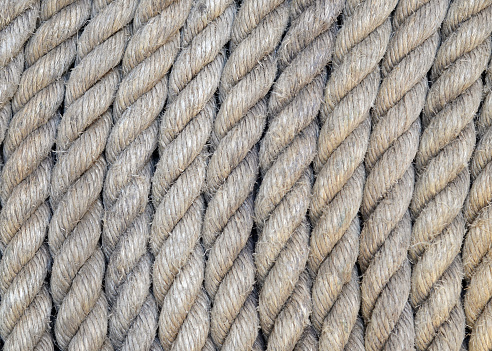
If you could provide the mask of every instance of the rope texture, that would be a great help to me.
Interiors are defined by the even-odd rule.
[[[44,282],[50,269],[51,259],[45,240],[51,213],[47,200],[50,194],[50,182],[53,162],[51,156],[59,116],[57,111],[62,103],[64,95],[64,81],[62,77],[75,59],[75,35],[89,15],[88,2],[79,1],[73,4],[68,1],[56,3],[52,1],[35,2],[19,1],[12,5],[2,6],[2,14],[6,6],[7,11],[2,19],[2,25],[11,24],[2,30],[2,35],[11,30],[16,37],[2,41],[2,55],[18,55],[9,62],[4,61],[12,70],[12,86],[5,90],[9,95],[13,93],[12,87],[19,87],[11,102],[13,115],[3,146],[5,164],[2,172],[1,195],[3,208],[0,217],[0,238],[4,249],[0,269],[2,302],[0,306],[0,333],[5,342],[3,350],[53,350],[53,342],[49,327],[51,311],[51,298]],[[20,57],[22,45],[34,31],[38,14],[40,21],[38,28],[23,50],[24,58]],[[25,64],[26,68],[19,80],[18,74]]]
[[[225,60],[225,45],[229,41],[236,6],[232,0],[202,0],[194,3],[182,32],[181,51],[174,64],[169,79],[169,101],[162,119],[159,149],[160,158],[153,181],[153,195],[156,206],[156,214],[153,222],[151,247],[156,254],[154,270],[154,292],[162,307],[159,324],[160,337],[164,348],[176,350],[191,350],[214,349],[212,340],[208,339],[210,324],[210,304],[208,296],[203,288],[205,261],[204,251],[200,241],[205,205],[202,193],[206,186],[205,180],[207,160],[207,149],[206,144],[210,137],[216,112],[215,92],[217,91]],[[175,16],[170,16],[169,20],[174,21]],[[181,7],[177,7],[176,11],[183,11]]]
[[[416,160],[416,166],[420,174],[415,185],[411,208],[415,221],[413,228],[410,254],[413,261],[411,300],[416,310],[415,322],[416,334],[415,345],[418,350],[458,350],[464,338],[465,318],[460,296],[463,273],[460,251],[465,229],[465,220],[461,210],[469,189],[470,181],[468,165],[475,143],[475,130],[473,118],[479,106],[482,95],[481,73],[486,69],[491,49],[490,39],[492,7],[490,1],[471,1],[455,0],[450,5],[441,29],[442,43],[437,53],[431,72],[433,84],[428,93],[423,115],[424,128]]]
[[[366,165],[369,171],[363,201],[363,214],[367,217],[361,239],[361,264],[367,268],[362,285],[363,302],[362,311],[365,316],[370,316],[370,324],[367,328],[366,347],[376,350],[408,350],[413,348],[415,335],[412,309],[408,300],[411,287],[411,268],[407,256],[412,230],[409,210],[415,178],[412,162],[418,149],[421,126],[419,116],[424,106],[427,89],[427,72],[431,69],[439,42],[438,30],[444,18],[448,5],[447,0],[435,0],[425,1],[403,0],[398,3],[393,19],[394,35],[389,43],[382,65],[383,79],[373,108],[372,119],[374,124],[369,143]]]
[[[464,305],[467,324],[471,329],[469,344],[469,351],[492,350],[492,223],[492,176],[492,64],[489,64],[486,80],[486,95],[481,108],[481,113],[477,121],[478,133],[480,139],[475,149],[470,165],[470,171],[473,182],[464,206],[464,214],[469,226],[468,232],[463,245],[463,261],[465,277],[468,283],[465,294]]]
[[[157,147],[158,135],[158,116],[166,102],[168,81],[167,74],[178,52],[179,38],[179,30],[186,17],[190,1],[156,1],[146,0],[139,2],[133,22],[134,33],[128,43],[122,62],[123,77],[118,89],[113,106],[113,125],[106,148],[106,157],[110,164],[103,191],[104,204],[106,208],[103,236],[103,249],[108,259],[106,278],[105,282],[108,299],[111,306],[111,315],[109,321],[109,334],[115,348],[123,350],[148,350],[154,341],[158,324],[158,308],[155,298],[150,292],[152,264],[151,254],[146,250],[151,234],[151,221],[153,209],[149,199],[153,167],[152,154]],[[159,289],[158,278],[154,275],[154,288]],[[163,346],[169,346],[163,339]],[[161,225],[157,220],[153,225]]]
[[[205,286],[212,301],[211,318],[211,336],[216,346],[223,350],[251,350],[258,334],[258,318],[256,297],[253,291],[255,276],[255,269],[250,235],[253,223],[253,190],[259,168],[257,144],[265,126],[267,111],[266,95],[274,81],[277,70],[276,49],[287,24],[289,15],[288,2],[281,0],[245,0],[242,4],[233,24],[230,47],[230,56],[224,68],[220,84],[220,95],[222,104],[213,127],[212,140],[214,151],[209,163],[206,176],[208,192],[210,197],[204,219],[203,236],[205,247],[209,251],[205,274]]]
[[[51,187],[51,201],[54,211],[48,235],[50,248],[54,258],[51,280],[51,291],[57,310],[54,332],[59,346],[62,350],[93,350],[112,349],[107,337],[108,315],[108,304],[102,288],[105,269],[105,259],[99,243],[104,212],[100,196],[107,167],[103,153],[111,126],[111,106],[121,76],[115,68],[121,61],[129,33],[125,25],[131,21],[135,8],[136,0],[100,0],[92,2],[92,17],[79,37],[77,43],[77,60],[67,83],[65,99],[65,110],[58,129],[56,145],[58,159],[53,171]],[[88,6],[89,1],[75,3],[78,11],[80,6]]]
[[[313,331],[309,326],[309,316],[311,312],[311,279],[306,269],[309,251],[310,228],[306,216],[310,201],[312,177],[311,163],[316,152],[317,126],[315,120],[319,110],[326,78],[326,67],[331,57],[334,39],[334,31],[330,29],[342,9],[343,2],[311,1],[293,1],[290,10],[290,27],[283,39],[278,52],[278,63],[280,72],[269,98],[269,126],[259,149],[259,163],[263,177],[255,202],[255,218],[260,232],[256,248],[255,260],[259,285],[259,312],[261,329],[268,339],[267,344],[269,350],[309,349],[313,338],[305,334]]]

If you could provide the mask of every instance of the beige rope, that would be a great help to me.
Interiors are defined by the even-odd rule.
[[[266,121],[267,106],[265,97],[273,83],[277,69],[275,52],[288,21],[288,3],[282,0],[244,0],[233,24],[229,59],[225,66],[221,79],[220,94],[222,103],[215,122],[212,137],[214,149],[207,171],[207,182],[210,198],[204,220],[203,235],[205,247],[209,250],[205,276],[205,286],[212,300],[211,321],[211,336],[217,347],[223,350],[251,350],[258,334],[258,315],[256,309],[256,298],[252,293],[255,277],[255,272],[250,235],[253,223],[253,187],[257,179],[258,165],[258,151],[256,145],[260,138]]]
[[[408,302],[411,284],[411,270],[407,255],[411,239],[411,223],[408,209],[412,198],[414,182],[414,171],[412,163],[417,151],[421,126],[419,116],[424,106],[427,89],[427,72],[431,69],[439,42],[438,30],[448,7],[448,0],[403,0],[398,3],[393,20],[394,34],[388,46],[382,65],[383,77],[372,114],[373,125],[365,164],[370,171],[367,179],[362,207],[366,220],[361,236],[361,266],[367,267],[362,284],[362,314],[371,318],[366,333],[366,348],[381,350],[409,349],[413,348],[415,335],[412,308]]]
[[[481,74],[485,70],[491,50],[489,36],[492,29],[492,8],[490,0],[456,0],[451,3],[441,29],[443,41],[438,51],[431,73],[433,84],[428,94],[423,116],[424,129],[416,159],[416,165],[420,175],[416,183],[411,208],[415,218],[410,253],[415,264],[413,269],[411,299],[415,307],[416,347],[420,350],[448,349],[457,351],[464,337],[465,319],[460,297],[463,272],[460,254],[461,243],[465,232],[465,222],[461,210],[469,189],[470,179],[467,165],[475,145],[475,132],[473,118],[479,106],[482,94]]]
[[[111,347],[107,338],[108,306],[102,287],[105,268],[105,259],[99,244],[104,210],[100,195],[106,170],[106,163],[103,153],[111,125],[111,115],[110,108],[121,76],[114,68],[121,60],[129,33],[125,25],[131,21],[135,8],[136,0],[120,0],[108,1],[100,0],[92,3],[92,18],[78,38],[77,47],[77,62],[70,75],[67,85],[65,99],[65,111],[58,128],[57,139],[57,162],[54,168],[51,186],[51,201],[54,211],[48,235],[50,247],[54,258],[51,280],[51,291],[57,310],[54,331],[59,346],[62,350],[75,349],[94,350],[107,349]]]
[[[108,258],[105,286],[111,309],[109,328],[110,337],[115,348],[123,350],[148,350],[154,340],[158,323],[158,309],[154,296],[150,293],[152,260],[147,245],[152,232],[150,227],[153,210],[149,200],[153,167],[151,157],[157,146],[158,134],[158,116],[163,108],[167,95],[167,74],[178,52],[179,38],[179,29],[186,18],[191,2],[186,0],[173,2],[145,0],[138,3],[133,23],[134,33],[128,43],[122,62],[123,78],[117,92],[113,107],[114,124],[106,148],[106,157],[110,164],[103,191],[104,204],[106,208],[103,235],[103,248]],[[158,275],[154,275],[154,290],[160,289]],[[154,227],[159,226],[159,221],[154,221]],[[161,336],[167,330],[161,328]],[[166,350],[169,345],[163,340]]]
[[[278,51],[280,75],[273,88],[269,102],[269,126],[260,146],[259,158],[263,179],[258,192],[255,204],[255,216],[259,231],[255,260],[259,285],[259,310],[260,322],[269,350],[307,349],[312,342],[309,336],[303,337],[303,331],[308,327],[312,304],[310,295],[311,279],[306,269],[309,250],[309,240],[310,232],[306,214],[310,202],[312,175],[310,165],[316,152],[317,127],[315,120],[318,113],[326,80],[326,67],[331,57],[335,33],[330,28],[343,8],[343,2],[313,1],[293,1],[290,10],[291,24]]]
[[[213,342],[209,339],[206,345],[210,327],[210,301],[203,287],[205,260],[203,247],[200,242],[203,217],[205,205],[202,193],[205,188],[205,179],[207,158],[206,144],[210,136],[216,112],[215,96],[225,60],[225,45],[229,41],[235,10],[234,0],[206,0],[196,2],[192,8],[182,32],[181,52],[176,59],[169,77],[169,101],[162,119],[160,134],[160,158],[153,181],[153,195],[156,206],[156,214],[153,222],[151,246],[156,255],[154,270],[154,293],[162,306],[159,323],[159,334],[163,345],[166,349],[181,350],[199,350],[213,348]],[[168,20],[175,21],[176,16],[170,16]],[[182,5],[175,10],[183,12]]]
[[[467,323],[471,330],[469,345],[469,351],[492,350],[492,223],[492,171],[492,62],[490,63],[486,79],[486,94],[477,123],[480,140],[476,147],[471,161],[470,168],[473,183],[464,206],[465,217],[470,226],[463,247],[463,261],[465,276],[468,282],[465,292],[464,306]]]
[[[4,249],[0,269],[2,302],[0,306],[0,333],[5,342],[3,350],[53,350],[53,344],[49,329],[49,321],[51,313],[51,299],[44,282],[49,270],[50,258],[48,249],[44,242],[51,213],[47,200],[49,195],[52,166],[51,149],[55,140],[56,125],[59,119],[57,111],[63,101],[64,91],[63,76],[75,58],[75,35],[89,15],[88,1],[55,3],[45,0],[39,8],[39,2],[19,1],[12,7],[7,5],[6,17],[2,17],[2,25],[14,21],[6,29],[18,33],[16,39],[7,42],[6,52],[18,56],[24,42],[34,30],[38,11],[41,22],[36,31],[24,48],[24,53],[26,69],[20,79],[13,77],[12,84],[19,85],[12,102],[13,117],[3,145],[5,164],[2,174],[1,195],[3,208],[0,217],[0,238]],[[14,63],[18,57],[9,63],[22,70],[23,62]]]

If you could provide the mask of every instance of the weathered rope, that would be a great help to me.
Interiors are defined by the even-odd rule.
[[[203,233],[204,244],[209,251],[205,275],[205,286],[212,300],[211,321],[211,336],[216,346],[224,350],[251,350],[258,334],[258,315],[256,309],[256,298],[253,292],[255,269],[252,252],[253,247],[250,235],[253,223],[253,189],[258,173],[258,150],[256,145],[260,139],[265,125],[267,112],[266,95],[273,83],[277,70],[275,50],[279,43],[288,21],[288,2],[281,0],[244,0],[234,22],[230,46],[231,54],[224,68],[221,79],[220,92],[222,103],[215,122],[212,137],[214,149],[207,171],[207,182],[210,198],[204,220]]]
[[[109,334],[114,347],[119,350],[148,350],[155,338],[158,322],[158,308],[154,296],[150,293],[152,258],[147,249],[151,233],[152,206],[149,200],[153,167],[151,158],[158,141],[158,117],[165,103],[167,95],[167,74],[178,51],[179,40],[179,30],[187,15],[190,1],[159,1],[145,0],[138,3],[133,22],[134,33],[128,43],[122,62],[123,77],[113,105],[113,125],[105,153],[109,166],[103,190],[103,197],[106,210],[102,238],[104,251],[108,259],[105,281],[106,292],[110,306]],[[159,289],[158,276],[154,276],[154,288]]]
[[[448,7],[448,0],[403,0],[398,3],[393,19],[394,34],[388,46],[382,65],[383,78],[372,113],[373,127],[365,162],[370,172],[367,179],[362,208],[366,221],[361,237],[361,266],[366,267],[362,288],[363,299],[362,314],[371,318],[366,333],[366,348],[377,350],[413,349],[415,336],[413,314],[409,301],[411,282],[411,269],[407,255],[412,231],[409,208],[413,193],[415,173],[412,163],[418,149],[421,126],[419,116],[424,106],[427,89],[427,72],[431,69],[439,42],[438,30]]]
[[[39,15],[40,4],[40,0],[23,0],[19,1],[7,0],[1,0],[0,3],[0,102],[0,144],[3,142],[12,114],[11,100],[17,89],[25,65],[24,50],[25,43],[31,36],[36,26],[36,21]]]
[[[492,217],[492,81],[492,61],[489,66],[486,78],[486,95],[482,105],[481,113],[477,122],[478,132],[480,139],[475,149],[470,166],[470,170],[473,183],[464,206],[464,214],[469,224],[469,229],[463,245],[463,262],[465,276],[468,282],[465,292],[464,306],[467,323],[471,330],[469,345],[469,351],[492,350]]]
[[[162,307],[159,322],[159,335],[164,348],[176,350],[203,350],[214,346],[209,338],[209,345],[205,346],[210,328],[210,301],[203,287],[205,263],[204,251],[200,241],[205,205],[202,193],[206,186],[205,181],[207,158],[206,144],[210,137],[216,112],[215,93],[218,87],[225,60],[225,46],[230,38],[235,9],[234,0],[206,0],[196,2],[192,8],[182,32],[181,52],[177,58],[169,77],[169,100],[161,122],[159,151],[160,157],[153,180],[153,195],[156,206],[156,214],[153,222],[151,246],[156,255],[154,270],[154,292]],[[183,6],[175,8],[183,13]],[[175,21],[175,16],[170,16],[168,20]]]
[[[99,245],[104,211],[100,196],[106,171],[106,162],[103,154],[111,124],[111,113],[109,108],[113,101],[121,75],[113,68],[118,65],[123,55],[129,32],[125,25],[132,21],[136,0],[115,0],[111,1],[95,1],[92,5],[92,17],[77,40],[77,61],[66,86],[65,110],[58,129],[56,145],[58,158],[53,171],[51,194],[51,201],[54,211],[48,234],[50,248],[54,258],[51,280],[51,291],[57,310],[54,330],[58,345],[63,350],[78,348],[89,350],[109,349],[111,345],[107,337],[108,305],[102,286],[105,269],[105,258]],[[79,12],[91,2],[86,1],[74,3]]]
[[[492,29],[492,6],[489,0],[456,0],[451,3],[441,29],[443,41],[437,53],[431,73],[432,85],[428,94],[423,116],[424,127],[416,160],[416,166],[419,172],[411,207],[415,220],[410,251],[413,262],[411,300],[416,310],[415,321],[416,335],[415,344],[418,350],[428,350],[441,349],[458,350],[464,337],[465,327],[465,318],[461,300],[461,284],[463,269],[460,254],[461,243],[465,232],[465,220],[462,213],[462,207],[469,189],[470,179],[467,165],[475,145],[475,132],[473,118],[479,106],[482,95],[481,73],[486,69],[491,48],[489,35]]]
[[[37,14],[31,13],[40,10],[41,24],[24,48],[26,68],[20,79],[18,89],[12,101],[13,116],[3,147],[5,162],[2,174],[1,195],[3,208],[0,217],[0,235],[2,246],[6,246],[0,266],[2,302],[0,306],[0,332],[5,342],[4,349],[43,350],[54,349],[49,329],[49,321],[51,313],[51,298],[44,283],[51,262],[48,249],[44,242],[51,213],[48,203],[52,166],[51,149],[55,140],[56,126],[59,120],[58,111],[64,96],[64,81],[62,77],[75,59],[75,35],[89,15],[88,1],[71,4],[66,2],[57,4],[52,1],[44,1],[39,9],[39,3],[18,2],[16,10],[27,10],[13,19],[15,26],[19,25],[30,33],[19,34],[18,40],[25,40],[34,29]],[[10,40],[15,52],[22,44]],[[16,16],[15,11],[7,15]]]
[[[312,330],[308,325],[311,312],[311,279],[306,269],[309,251],[310,230],[306,215],[310,203],[312,176],[311,163],[316,152],[317,129],[316,119],[321,103],[326,77],[326,67],[333,51],[334,31],[330,29],[343,7],[343,2],[314,1],[292,2],[290,10],[290,26],[278,51],[280,74],[269,98],[269,126],[260,146],[259,157],[260,167],[263,177],[255,202],[255,217],[259,230],[255,261],[259,286],[259,312],[261,329],[267,338],[268,350],[287,350],[307,348],[306,342],[310,343],[310,337],[303,337],[303,332]]]
[[[382,54],[374,55],[372,45],[382,35],[377,33],[370,36],[371,31],[378,27],[377,22],[372,29],[369,23],[364,23],[362,35],[345,48],[341,40],[354,30],[354,25],[363,19],[363,14],[355,11],[357,7],[370,5],[357,0],[347,1],[343,17],[344,23],[335,43],[332,73],[326,87],[323,107],[321,111],[321,127],[318,144],[318,153],[315,159],[316,182],[314,183],[310,215],[314,227],[311,239],[311,253],[309,263],[311,270],[316,273],[312,291],[313,305],[312,321],[319,334],[319,350],[363,350],[363,331],[361,321],[357,319],[360,306],[360,291],[357,268],[355,266],[359,250],[359,240],[360,226],[357,215],[361,201],[365,175],[362,163],[366,152],[370,129],[369,110],[377,93],[378,81],[374,73],[370,74],[377,66]],[[358,70],[359,54],[373,59],[363,61]],[[387,30],[382,33],[388,35]]]

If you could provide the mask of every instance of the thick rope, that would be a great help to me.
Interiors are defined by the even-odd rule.
[[[195,2],[182,31],[182,49],[174,64],[169,79],[169,101],[161,122],[159,151],[160,157],[153,180],[153,195],[156,206],[156,214],[153,222],[151,247],[156,256],[154,268],[154,291],[161,306],[159,325],[159,335],[164,348],[176,350],[202,350],[214,346],[210,339],[205,347],[210,327],[210,301],[203,288],[205,261],[204,251],[200,241],[205,204],[202,193],[206,186],[205,181],[207,158],[206,144],[210,137],[216,112],[215,93],[218,87],[225,60],[225,46],[230,38],[235,9],[234,0],[205,0]],[[174,21],[175,17],[171,15],[170,20]],[[178,6],[177,11],[184,11]]]
[[[310,230],[306,215],[310,203],[312,176],[311,163],[316,152],[317,125],[315,121],[321,104],[326,77],[326,67],[331,57],[334,39],[334,31],[330,29],[343,7],[343,2],[314,1],[293,1],[290,10],[291,24],[278,51],[280,74],[270,96],[269,105],[269,126],[260,146],[259,159],[263,178],[255,203],[255,216],[259,231],[255,261],[259,286],[259,308],[260,324],[269,350],[287,350],[308,348],[311,339],[303,336],[303,332],[308,326],[312,307],[310,290],[312,283],[306,268],[308,258]]]
[[[492,61],[486,77],[486,95],[482,105],[481,113],[477,122],[478,132],[480,139],[475,149],[470,166],[471,175],[473,183],[464,206],[464,213],[469,225],[469,229],[463,245],[463,259],[464,271],[468,284],[465,293],[464,305],[467,324],[470,328],[469,351],[492,350],[492,344],[492,214],[492,84]]]
[[[280,41],[288,20],[288,2],[281,0],[244,0],[234,22],[230,47],[231,53],[221,77],[220,93],[222,104],[213,127],[212,142],[214,149],[207,171],[207,182],[210,198],[204,220],[203,237],[205,247],[209,250],[205,276],[205,286],[212,300],[211,321],[211,336],[216,346],[224,350],[251,350],[258,334],[258,315],[256,309],[256,299],[253,289],[255,278],[255,270],[250,235],[253,223],[253,189],[258,173],[258,150],[256,145],[260,139],[266,122],[267,102],[265,97],[273,83],[277,70],[275,50]]]
[[[156,301],[150,293],[152,262],[151,255],[146,251],[150,235],[155,243],[155,231],[162,223],[156,218],[151,234],[152,207],[149,201],[153,166],[151,158],[158,141],[158,117],[166,101],[168,80],[167,74],[179,50],[179,31],[187,16],[191,4],[190,0],[166,1],[145,0],[139,3],[134,19],[134,33],[128,44],[122,63],[124,76],[118,90],[113,108],[113,125],[106,149],[106,156],[110,165],[102,194],[106,208],[103,236],[103,249],[108,259],[108,263],[105,284],[111,311],[109,326],[110,337],[116,349],[129,350],[147,350],[155,338],[158,322],[158,313]],[[159,278],[160,266],[157,262],[154,271],[154,293],[163,287]],[[161,325],[160,334],[163,347],[169,350],[169,340],[164,336],[170,329]],[[160,248],[152,245],[153,253],[158,256]],[[177,317],[176,311],[168,312],[169,316]],[[156,293],[157,299],[162,306],[160,295]]]
[[[388,46],[382,65],[383,78],[372,113],[373,126],[365,162],[369,172],[366,184],[362,208],[366,221],[361,236],[361,249],[360,264],[366,269],[362,285],[362,314],[370,319],[366,333],[366,348],[376,350],[409,350],[413,348],[415,336],[413,314],[409,299],[411,284],[411,269],[407,254],[411,239],[411,225],[409,207],[413,192],[415,174],[412,162],[418,149],[421,126],[419,116],[424,106],[427,90],[427,74],[432,66],[439,42],[438,30],[444,18],[448,5],[448,0],[401,0],[396,9],[393,19],[394,34]]]
[[[313,284],[313,310],[312,321],[319,334],[319,350],[363,350],[363,330],[357,317],[360,305],[360,290],[356,262],[359,250],[360,223],[357,215],[361,202],[365,176],[363,161],[367,148],[370,130],[369,111],[376,96],[379,80],[377,65],[384,52],[390,29],[386,20],[393,4],[379,2],[375,4],[358,0],[347,1],[344,13],[344,23],[337,37],[335,44],[332,73],[326,87],[323,107],[321,111],[321,129],[318,144],[318,152],[315,162],[316,181],[313,187],[313,195],[310,214],[314,226],[311,241],[310,269],[317,274]],[[373,7],[386,9],[386,14],[382,12],[377,15],[373,24],[365,12]],[[353,33],[359,35],[350,38]],[[359,59],[365,56],[366,60]]]
[[[19,83],[19,87],[12,101],[13,116],[3,147],[5,162],[2,174],[1,196],[3,207],[0,217],[0,235],[2,244],[6,246],[0,268],[2,301],[0,308],[0,332],[5,342],[4,349],[49,350],[53,348],[52,338],[49,331],[49,321],[51,313],[51,299],[44,283],[50,264],[50,257],[48,249],[44,242],[51,213],[47,200],[50,194],[50,182],[52,167],[51,149],[55,140],[56,126],[59,120],[58,111],[64,96],[64,81],[62,77],[68,70],[76,55],[76,34],[90,14],[89,1],[63,2],[44,1],[40,8],[40,18],[42,22],[26,46],[24,52],[27,69],[23,73]],[[32,23],[25,26],[26,30],[33,31],[35,19],[31,19]],[[24,16],[34,16],[25,11]],[[19,2],[20,8],[27,4]]]
[[[415,221],[413,228],[410,255],[415,263],[412,274],[411,300],[416,310],[415,321],[416,335],[415,344],[418,350],[431,350],[440,349],[458,350],[465,333],[465,318],[461,300],[461,283],[463,272],[460,254],[461,243],[465,232],[465,220],[461,211],[469,189],[470,177],[467,165],[475,145],[475,132],[473,118],[479,106],[482,95],[481,73],[486,69],[491,49],[489,36],[492,29],[492,2],[488,0],[454,0],[449,8],[441,30],[443,41],[437,53],[431,73],[431,78],[434,82],[428,94],[423,116],[424,129],[416,159],[416,166],[420,175],[416,183],[411,208]]]
[[[121,61],[129,33],[128,28],[124,27],[133,17],[136,0],[122,0],[106,1],[102,0],[93,2],[91,20],[84,29],[77,42],[77,62],[70,75],[65,94],[65,112],[59,125],[57,137],[57,153],[58,159],[53,171],[51,194],[51,201],[54,211],[48,235],[50,248],[54,258],[51,280],[51,291],[57,310],[54,331],[59,347],[63,350],[73,349],[94,350],[111,348],[107,335],[108,315],[108,304],[102,289],[105,267],[105,259],[99,244],[104,211],[100,196],[106,171],[106,163],[103,153],[111,126],[111,113],[109,108],[113,101],[120,78],[119,72],[113,68]]]
[[[31,36],[36,26],[36,21],[39,15],[40,4],[39,0],[24,0],[20,1],[12,0],[0,0],[0,7],[1,10],[0,15],[0,144],[3,142],[12,114],[11,100],[17,89],[25,65],[24,50],[24,44]]]

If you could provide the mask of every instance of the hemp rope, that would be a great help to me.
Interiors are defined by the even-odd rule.
[[[52,350],[53,344],[49,329],[49,321],[52,307],[51,298],[44,283],[50,267],[51,259],[47,246],[44,242],[51,214],[47,200],[49,196],[52,166],[51,149],[55,140],[56,126],[59,119],[58,110],[64,98],[64,81],[62,77],[75,59],[75,35],[89,15],[88,1],[73,4],[45,1],[33,3],[19,2],[17,10],[30,8],[36,13],[24,12],[20,19],[25,32],[18,39],[25,41],[34,29],[38,10],[41,22],[36,31],[24,48],[26,67],[20,79],[17,91],[12,100],[13,115],[3,146],[5,163],[2,174],[1,195],[3,208],[0,217],[0,235],[2,246],[6,246],[0,267],[2,302],[0,306],[0,333],[5,342],[4,350],[22,349]],[[11,43],[17,51],[22,43]]]
[[[17,89],[25,64],[24,51],[25,42],[30,38],[36,27],[36,21],[39,15],[40,2],[37,0],[22,0],[18,1],[8,0],[0,0],[0,7],[2,11],[0,14],[0,144],[3,142],[12,114],[11,100]]]
[[[57,309],[54,331],[59,347],[63,350],[78,348],[86,350],[112,349],[107,337],[108,315],[108,305],[102,286],[105,269],[105,258],[99,245],[104,211],[100,196],[106,171],[106,163],[103,153],[111,126],[111,106],[121,76],[114,67],[118,65],[123,55],[129,32],[125,25],[132,21],[136,0],[99,0],[92,3],[92,18],[85,27],[77,42],[77,62],[72,70],[66,87],[65,110],[58,129],[56,145],[58,158],[53,171],[51,186],[51,201],[54,211],[48,234],[50,248],[54,258],[51,280],[51,293]],[[78,2],[76,10],[80,11],[82,6],[88,6],[89,2]]]
[[[109,334],[115,348],[125,350],[148,350],[155,338],[158,322],[158,307],[154,297],[150,292],[152,263],[152,257],[147,247],[151,234],[151,221],[153,209],[149,199],[153,167],[152,154],[157,147],[158,135],[158,117],[166,102],[168,81],[167,74],[178,52],[179,42],[179,30],[186,18],[191,2],[187,0],[174,2],[146,0],[139,2],[133,22],[134,33],[128,43],[122,62],[123,77],[113,105],[113,127],[106,146],[106,158],[110,164],[104,185],[103,197],[106,210],[103,231],[103,249],[108,259],[105,283],[106,291],[111,308],[109,323]],[[154,277],[154,292],[160,287],[157,273]],[[167,349],[169,344],[161,337],[162,345]],[[160,332],[161,336],[167,331],[161,327]],[[158,220],[153,227],[160,226]]]
[[[251,350],[258,334],[258,320],[256,296],[253,292],[255,273],[253,257],[253,245],[250,235],[253,224],[253,189],[259,169],[257,144],[261,137],[266,122],[267,108],[266,96],[274,81],[277,70],[276,51],[288,21],[288,2],[281,0],[244,0],[233,24],[230,47],[231,54],[224,68],[220,84],[220,96],[222,103],[213,128],[212,139],[214,150],[207,169],[207,185],[210,198],[203,223],[203,240],[208,253],[205,275],[205,286],[212,301],[211,318],[211,336],[216,346],[223,350]]]
[[[255,217],[259,231],[255,261],[260,289],[259,296],[259,308],[260,324],[267,339],[268,350],[287,350],[309,348],[304,343],[311,343],[309,336],[302,337],[303,331],[310,332],[309,322],[312,306],[310,293],[312,282],[306,267],[309,251],[310,228],[306,215],[310,201],[312,177],[311,163],[316,152],[317,128],[316,119],[322,99],[323,90],[326,80],[326,67],[331,57],[335,31],[329,30],[343,8],[343,1],[332,2],[312,0],[292,2],[290,10],[290,27],[284,38],[278,51],[280,75],[276,81],[269,99],[269,126],[260,146],[259,161],[263,178],[255,202]]]
[[[491,49],[489,36],[492,29],[492,8],[490,0],[456,0],[451,3],[441,29],[443,41],[437,53],[431,73],[433,84],[428,93],[423,115],[424,129],[416,159],[416,166],[419,172],[411,207],[415,220],[410,251],[413,262],[411,301],[416,310],[415,321],[416,336],[415,343],[418,350],[450,349],[457,350],[464,338],[465,318],[461,302],[461,283],[463,272],[460,250],[465,230],[465,220],[461,210],[469,189],[470,179],[467,165],[475,145],[475,132],[473,118],[479,106],[482,95],[481,73],[486,69]]]
[[[415,334],[412,308],[409,302],[409,295],[411,287],[411,267],[407,257],[412,231],[409,208],[412,197],[415,175],[412,163],[418,149],[421,126],[419,116],[424,106],[427,90],[427,74],[432,66],[439,42],[438,30],[444,18],[448,5],[448,0],[431,0],[423,2],[418,0],[403,0],[398,3],[393,19],[394,33],[382,63],[382,80],[372,113],[373,126],[365,162],[370,172],[367,178],[362,208],[366,221],[361,236],[361,266],[367,267],[362,284],[362,313],[371,318],[366,333],[366,349],[372,343],[372,349],[403,350],[413,349]]]
[[[365,8],[370,4],[355,0],[348,0],[343,15],[344,23],[337,37],[334,47],[333,69],[325,91],[324,103],[320,113],[321,128],[318,143],[318,153],[314,161],[316,180],[313,189],[310,217],[314,227],[311,238],[311,252],[309,263],[311,270],[316,274],[312,289],[313,307],[312,321],[319,334],[319,350],[364,350],[362,321],[357,318],[360,305],[360,291],[357,268],[355,266],[359,250],[359,239],[360,225],[357,215],[361,201],[365,175],[363,163],[370,131],[369,110],[376,95],[378,84],[377,77],[368,73],[374,70],[383,53],[374,56],[372,45],[380,36],[381,28],[375,34],[369,35],[378,25],[371,28],[369,23],[364,24],[365,32],[345,48],[340,40],[353,30],[356,23],[364,19],[362,13],[356,11],[359,5]],[[360,61],[360,55],[368,56],[370,60]],[[387,30],[382,34],[389,35]],[[357,67],[361,63],[365,65]]]
[[[488,350],[492,349],[492,235],[492,208],[491,204],[492,200],[492,68],[492,61],[489,66],[486,78],[486,95],[482,105],[481,113],[477,121],[478,132],[480,139],[474,151],[470,166],[470,170],[473,183],[464,206],[464,214],[469,224],[468,232],[463,245],[463,258],[464,272],[468,283],[465,293],[464,306],[467,323],[471,331],[469,346],[469,351]]]
[[[202,0],[194,3],[182,32],[182,49],[175,62],[169,77],[169,100],[161,122],[159,151],[160,157],[153,180],[153,197],[156,204],[156,214],[153,222],[151,247],[156,256],[154,268],[154,290],[156,297],[162,306],[159,323],[159,334],[164,348],[176,350],[199,350],[213,348],[212,339],[208,340],[210,325],[210,301],[203,287],[205,263],[204,250],[200,241],[205,204],[202,193],[206,186],[205,180],[207,160],[206,144],[210,137],[216,112],[215,93],[218,87],[225,60],[225,45],[229,41],[235,10],[234,0]],[[183,12],[182,5],[175,10]],[[175,21],[175,16],[169,16],[170,20]]]

